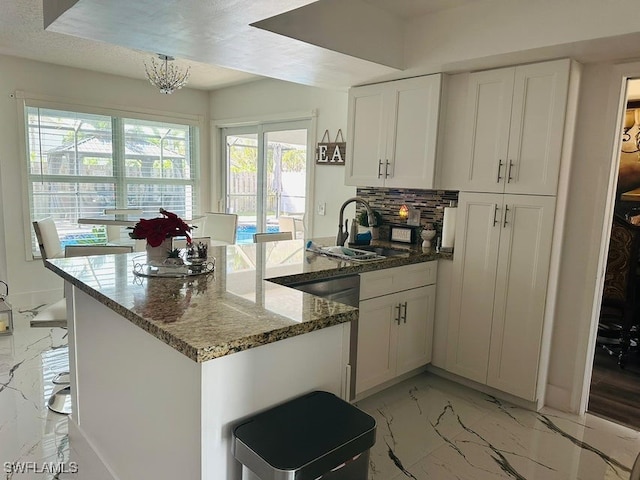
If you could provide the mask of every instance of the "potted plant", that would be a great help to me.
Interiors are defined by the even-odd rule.
[[[374,210],[373,211],[376,220],[376,224],[374,227],[370,227],[368,219],[368,214],[366,210],[362,210],[359,214],[357,218],[359,225],[370,231],[373,239],[379,239],[379,227],[383,221],[382,215],[378,211]]]

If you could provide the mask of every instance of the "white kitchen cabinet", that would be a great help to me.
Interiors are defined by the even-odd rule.
[[[348,120],[348,134],[345,175],[345,185],[376,186],[431,189],[434,185],[436,144],[440,102],[441,75],[431,75],[353,88],[349,91]]]
[[[442,133],[441,176],[439,187],[464,191],[551,195],[556,195],[562,148],[569,83],[570,60],[554,61],[454,76],[448,79],[446,120],[442,123],[447,129]]]
[[[531,401],[535,400],[537,384],[554,218],[555,198],[543,196],[488,194],[463,192],[459,198],[457,229],[453,269],[446,366],[448,371]]]
[[[356,395],[430,362],[432,349],[432,336],[435,311],[435,282],[437,261],[400,267],[361,274],[361,298],[359,310],[355,391]],[[379,289],[385,282],[388,288],[384,290]],[[385,292],[378,296],[370,296],[381,292]]]

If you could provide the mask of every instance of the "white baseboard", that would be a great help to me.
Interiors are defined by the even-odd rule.
[[[538,410],[536,402],[532,402],[512,395],[473,381],[459,376],[432,365],[427,365],[427,371],[441,377],[455,382],[481,392],[508,402],[523,408],[534,411]]]

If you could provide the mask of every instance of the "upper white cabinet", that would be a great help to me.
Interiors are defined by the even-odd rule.
[[[546,196],[461,193],[460,197],[452,279],[446,370],[528,400],[536,400],[554,218],[555,197]]]
[[[447,92],[447,118],[443,121],[440,188],[477,192],[555,195],[557,191],[569,84],[570,60],[559,60],[550,62],[451,76]]]
[[[388,187],[432,189],[434,184],[436,145],[440,103],[441,74],[351,88],[349,94],[348,117],[348,134],[345,177],[345,184],[359,186],[384,186]]]

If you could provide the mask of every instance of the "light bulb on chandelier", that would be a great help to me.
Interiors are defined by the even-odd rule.
[[[151,64],[149,67],[145,62],[145,69],[147,77],[152,85],[156,86],[163,94],[170,94],[186,85],[190,75],[190,67],[187,67],[186,71],[182,72],[174,65],[168,63],[174,60],[173,57],[161,54],[157,54],[161,61],[157,62],[153,57],[151,60]]]

